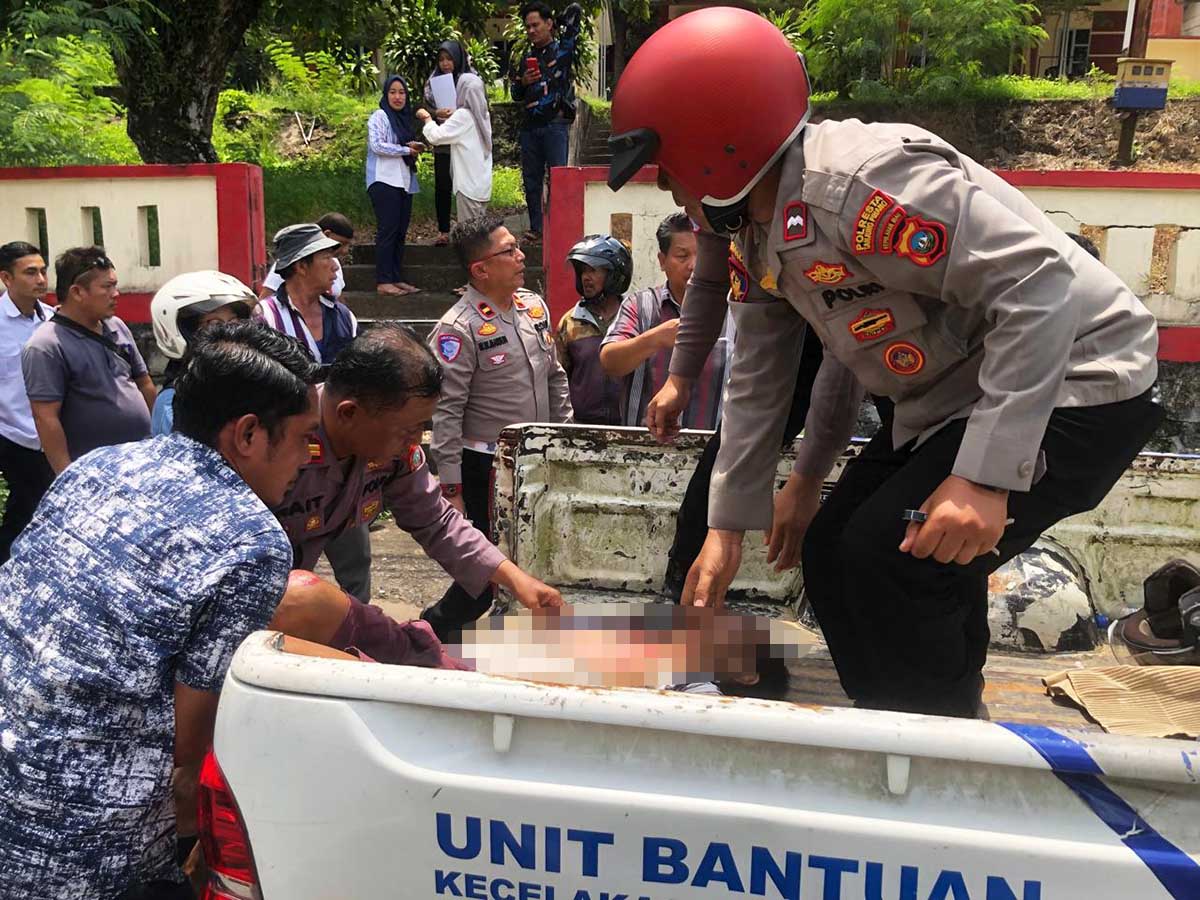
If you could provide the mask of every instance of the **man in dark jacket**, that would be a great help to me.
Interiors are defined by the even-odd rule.
[[[525,112],[519,138],[523,181],[531,228],[524,236],[525,241],[540,241],[543,225],[542,191],[547,169],[567,164],[569,127],[575,116],[575,98],[572,77],[572,63],[583,11],[577,3],[571,3],[558,18],[559,34],[555,40],[555,16],[544,0],[531,0],[520,9],[530,46],[511,74],[511,91],[514,101],[523,104]]]

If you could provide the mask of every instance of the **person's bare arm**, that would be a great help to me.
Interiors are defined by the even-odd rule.
[[[38,401],[30,400],[36,430],[45,455],[56,475],[62,472],[71,462],[67,440],[60,419],[61,401]]]
[[[175,688],[175,740],[173,781],[172,786],[177,814],[176,826],[180,835],[191,836],[197,831],[195,816],[200,767],[205,753],[211,745],[219,694],[195,689],[176,681]]]
[[[599,357],[602,368],[607,375],[614,378],[624,377],[635,370],[641,364],[661,350],[669,350],[674,346],[675,338],[679,325],[679,319],[669,319],[639,335],[625,340],[616,340],[602,346]]]
[[[175,684],[175,739],[174,766],[184,768],[199,764],[212,741],[215,718],[219,697],[219,693],[194,689],[178,681]]]
[[[148,408],[152,413],[158,391],[150,375],[147,373],[139,376],[134,379],[136,385],[143,396]]]

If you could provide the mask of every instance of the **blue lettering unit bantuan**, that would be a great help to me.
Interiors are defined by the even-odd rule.
[[[557,873],[562,871],[563,841],[578,845],[581,875],[598,878],[600,847],[614,844],[615,838],[612,833],[543,825],[543,855],[539,864],[537,853],[537,826],[522,823],[514,829],[502,820],[490,820],[487,824],[487,860],[496,865],[505,865],[510,861],[525,869]],[[438,844],[443,853],[453,859],[472,860],[480,856],[484,841],[483,822],[479,817],[465,816],[463,833],[456,838],[451,815],[438,812],[436,818]],[[572,859],[576,848],[568,847],[568,854]]]
[[[1041,900],[1041,882],[1024,880],[1018,892],[1006,878],[993,875],[985,876],[983,890],[972,891],[962,871],[914,865],[886,866],[880,862],[821,855],[804,855],[798,851],[752,846],[747,853],[720,841],[707,842],[702,851],[674,837],[641,837],[641,885],[614,885],[633,894],[652,894],[651,885],[679,885],[782,900],[800,900],[803,881],[809,880],[807,896],[828,900]],[[615,833],[565,827],[516,824],[465,815],[457,827],[450,813],[435,814],[438,848],[449,858],[462,861],[485,860],[496,866],[515,865],[522,869],[558,874],[566,863],[568,874],[594,878],[611,876],[601,872],[603,848],[616,845]],[[554,900],[554,886],[440,870],[435,873],[436,894],[475,900]],[[576,891],[573,900],[610,900],[621,895]]]

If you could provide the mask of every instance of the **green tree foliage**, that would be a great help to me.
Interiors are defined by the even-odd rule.
[[[464,45],[473,68],[487,86],[493,85],[501,76],[499,60],[491,42],[485,38],[464,38]]]
[[[1015,58],[1047,36],[1035,22],[1039,11],[1033,4],[1013,0],[878,0],[868,5],[855,0],[818,0],[799,13],[798,22],[790,22],[793,40],[799,30],[816,87],[848,96],[861,83],[880,82],[886,86],[916,90],[934,80],[1006,73]]]
[[[117,83],[112,58],[107,47],[96,40],[78,37],[58,38],[43,44],[36,53],[22,53],[10,48],[0,50],[0,166],[124,163],[138,163],[138,152],[125,133],[122,108],[109,94]]]
[[[440,8],[436,0],[406,0],[403,16],[392,23],[392,29],[382,47],[389,73],[402,75],[419,102],[425,81],[435,65],[439,45],[446,40],[458,37],[454,24]]]

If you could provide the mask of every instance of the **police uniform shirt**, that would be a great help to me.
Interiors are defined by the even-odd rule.
[[[728,284],[713,279],[723,238],[704,236],[694,279],[701,294],[729,290],[739,341],[728,389],[723,442],[710,494],[710,526],[738,530],[769,527],[771,480],[778,441],[772,437],[785,418],[802,337],[801,315],[813,326],[828,350],[816,383],[796,470],[819,477],[826,475],[853,427],[862,388],[895,400],[894,445],[923,440],[955,418],[969,419],[952,473],[977,483],[1024,492],[1034,480],[1040,443],[1053,408],[1107,404],[1136,397],[1150,388],[1156,378],[1156,320],[1117,276],[1076,245],[1018,190],[933,135],[914,126],[850,121],[812,124],[785,154],[774,215],[768,225],[743,229],[727,247]],[[671,372],[695,378],[703,341],[719,330],[720,306],[709,297],[697,304],[688,293]]]
[[[354,458],[348,468],[333,456],[324,428],[320,426],[310,445],[310,462],[300,469],[297,481],[274,512],[292,543],[295,568],[313,569],[327,544],[345,531],[372,521],[384,508],[392,513],[397,526],[411,534],[427,554],[473,596],[481,593],[506,557],[485,536],[443,498],[418,445],[412,447],[404,458],[379,460]]]
[[[510,425],[525,422],[570,422],[573,418],[567,377],[557,359],[550,331],[549,313],[542,299],[532,292],[518,291],[509,311],[501,311],[471,286],[462,297],[440,320],[428,339],[444,370],[443,390],[433,420],[432,451],[443,483],[462,483],[461,464],[463,446],[491,453],[501,430]]]

